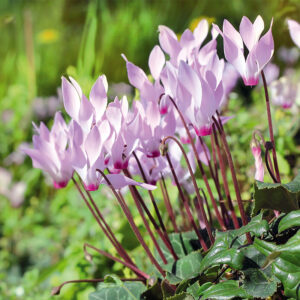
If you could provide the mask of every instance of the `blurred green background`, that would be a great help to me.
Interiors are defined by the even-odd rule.
[[[108,76],[110,97],[124,93],[133,95],[134,91],[128,85],[125,64],[120,54],[125,53],[127,58],[148,72],[148,56],[154,45],[158,43],[158,25],[165,24],[180,35],[188,27],[193,28],[202,17],[221,25],[225,17],[238,27],[242,15],[246,15],[253,20],[258,14],[262,15],[267,28],[273,16],[274,20],[273,32],[276,48],[292,46],[285,21],[287,17],[296,19],[300,9],[299,0],[251,0],[247,1],[205,0],[198,1],[192,0],[96,0],[92,1],[76,0],[0,0],[0,199],[0,299],[50,299],[50,288],[66,280],[74,279],[103,277],[106,273],[117,273],[122,276],[130,274],[119,265],[98,256],[91,265],[84,258],[82,247],[85,241],[104,250],[115,253],[99,229],[84,204],[70,184],[65,190],[55,191],[39,170],[32,169],[31,161],[17,150],[23,142],[30,142],[33,132],[31,122],[45,121],[49,126],[55,111],[63,108],[59,88],[62,75],[70,75],[77,79],[87,94],[96,77],[104,73]],[[253,160],[249,150],[251,135],[254,128],[266,129],[266,123],[256,123],[265,112],[262,91],[258,89],[247,89],[239,86],[235,95],[229,104],[229,111],[237,116],[227,127],[232,137],[229,141],[235,145],[234,154],[238,166],[244,198],[250,199],[253,179]],[[299,118],[292,113],[275,110],[274,115],[277,123],[276,132],[281,169],[287,181],[298,167],[299,145]],[[107,190],[103,188],[95,196],[107,219],[136,260],[142,260],[143,255],[128,232],[128,226]],[[65,287],[58,299],[87,299],[87,295],[95,288],[90,284],[79,284]],[[283,70],[285,66],[275,55],[275,60]]]

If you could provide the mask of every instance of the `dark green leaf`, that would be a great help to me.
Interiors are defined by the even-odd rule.
[[[300,172],[293,181],[287,184],[271,183],[267,183],[256,181],[255,186],[254,198],[255,202],[253,210],[253,214],[255,214],[261,209],[271,209],[280,211],[285,212],[290,212],[299,209],[300,189]]]
[[[186,291],[190,294],[195,298],[197,299],[198,297],[198,293],[200,286],[201,285],[197,282],[195,282],[195,283],[189,286]]]
[[[202,258],[200,251],[196,251],[191,253],[184,257],[174,262],[167,265],[162,266],[167,272],[171,273],[177,277],[182,279],[189,279],[193,278],[198,275],[199,275],[199,271]]]
[[[207,284],[208,288],[207,289],[200,291],[199,295],[203,300],[208,299],[231,299],[237,297],[239,297],[245,299],[251,299],[251,298],[242,287],[239,287],[238,281],[235,281],[231,280],[208,286]]]
[[[183,292],[183,293],[178,294],[171,297],[165,298],[165,300],[194,300],[194,297],[187,293]]]
[[[158,282],[155,283],[155,284],[144,292],[143,292],[141,296],[141,300],[159,300],[163,299],[163,295],[161,287],[161,284]]]
[[[196,250],[198,250],[201,248],[196,234],[193,230],[189,232],[177,233],[173,233],[169,234],[169,238],[173,247],[175,252],[179,258],[181,258]],[[170,252],[161,239],[158,240],[159,244],[168,262],[169,263],[175,262],[174,261],[174,259]],[[163,263],[159,255],[155,251],[155,256],[161,265],[163,265]]]
[[[257,268],[251,268],[244,271],[243,272],[245,276],[244,282],[242,286],[248,294],[254,296],[252,297],[261,298],[265,298],[271,296],[276,292],[277,288],[277,284],[276,280],[272,277],[273,278],[268,278],[265,273],[261,270]]]
[[[123,282],[117,279],[112,276],[108,276],[110,277],[104,282],[99,284],[96,291],[89,295],[89,300],[112,300],[110,299],[119,300],[140,300],[141,294],[145,291],[146,287],[143,283],[139,282]]]
[[[287,243],[283,245],[278,245],[258,239],[255,239],[254,244],[253,244],[256,249],[266,256],[268,256],[276,254],[277,258],[271,263],[272,271],[277,278],[281,281],[284,287],[285,296],[295,298],[297,298],[296,293],[297,287],[300,281],[300,231],[298,231],[293,237],[289,239]],[[300,291],[298,291],[298,298],[300,295]]]
[[[300,226],[300,210],[296,210],[298,211],[293,211],[291,212],[281,219],[281,220],[278,227],[278,232],[280,233],[283,231],[292,227]]]

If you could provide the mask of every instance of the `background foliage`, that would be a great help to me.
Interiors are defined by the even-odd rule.
[[[82,248],[84,241],[110,252],[114,252],[71,185],[66,190],[54,191],[40,171],[32,169],[31,161],[20,154],[17,149],[23,141],[30,142],[32,134],[31,120],[38,122],[42,120],[50,125],[55,109],[62,109],[59,87],[61,75],[73,75],[87,92],[98,75],[105,73],[110,81],[110,97],[121,93],[135,94],[127,84],[125,63],[119,54],[125,53],[129,60],[147,70],[148,56],[153,46],[158,43],[157,28],[159,24],[167,25],[179,34],[186,28],[195,26],[200,18],[204,17],[219,24],[227,17],[237,27],[243,14],[253,19],[260,13],[267,25],[274,16],[273,33],[277,50],[281,46],[292,46],[285,23],[287,16],[296,19],[300,6],[298,0],[234,1],[204,0],[200,1],[186,0],[142,0],[114,1],[46,0],[1,0],[0,8],[0,153],[0,299],[49,299],[51,287],[69,279],[102,277],[110,272],[124,277],[127,271],[102,257],[95,259],[92,265],[84,259]],[[229,103],[228,111],[236,116],[227,126],[231,136],[230,143],[234,145],[233,156],[238,165],[240,182],[244,200],[251,200],[254,169],[249,145],[254,128],[266,129],[264,102],[260,88],[251,89],[238,86]],[[299,167],[300,135],[298,131],[299,119],[293,112],[274,109],[275,131],[280,160],[280,166],[286,183],[293,177]],[[129,231],[128,226],[107,190],[103,189],[94,196],[105,212],[109,222],[132,255],[143,264],[143,255]],[[81,284],[66,287],[59,299],[87,299],[87,295],[94,290],[92,285]],[[275,60],[283,71],[285,66],[275,54]]]

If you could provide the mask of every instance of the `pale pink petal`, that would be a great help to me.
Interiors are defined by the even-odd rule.
[[[128,77],[130,84],[131,84],[138,89],[142,89],[145,83],[148,82],[148,79],[144,71],[143,70],[127,60],[127,58],[123,55],[121,56],[125,59],[126,63]]]
[[[159,80],[158,79],[165,63],[165,57],[161,49],[158,45],[156,45],[151,52],[149,58],[149,62],[148,62],[151,74],[155,80]]]
[[[79,114],[80,104],[80,97],[75,87],[64,77],[62,77],[62,90],[64,106],[66,111],[73,119],[77,120]]]
[[[173,61],[174,63],[177,59],[178,53],[180,52],[181,48],[176,35],[172,30],[165,26],[161,25],[158,27],[159,31],[159,41],[162,48],[166,53],[170,55],[172,63]]]
[[[106,176],[115,189],[120,189],[126,186],[131,185],[136,185],[148,190],[152,190],[156,189],[156,186],[144,183],[140,183],[121,174],[107,174]],[[101,180],[102,185],[103,184],[107,184],[106,180],[103,177]]]
[[[98,127],[96,126],[95,125],[87,136],[84,146],[85,150],[86,151],[90,166],[91,166],[95,163],[99,156],[101,151],[101,139]]]
[[[194,30],[193,34],[197,43],[197,46],[199,46],[199,48],[205,39],[208,33],[209,27],[208,23],[206,19],[202,19],[198,24],[196,28]]]
[[[274,42],[272,34],[272,21],[270,27],[270,28],[266,34],[260,39],[257,45],[253,50],[254,52],[255,50],[254,54],[258,63],[260,69],[261,71],[268,62],[269,62],[273,55],[274,51]]]
[[[238,48],[243,49],[243,41],[240,34],[232,25],[229,21],[225,19],[223,23],[223,33],[225,37],[226,35],[229,39],[233,40],[232,41]]]
[[[202,98],[202,92],[201,83],[199,78],[196,72],[188,65],[182,61],[181,60],[179,67],[178,76],[178,80],[185,88],[194,98],[197,105],[200,106]]]
[[[102,117],[106,108],[107,104],[107,80],[105,75],[101,75],[103,76],[99,76],[97,80],[93,86],[90,93],[90,101],[92,104],[95,110],[96,120],[96,122],[100,120]]]
[[[300,48],[300,24],[297,22],[293,20],[289,20],[287,21],[288,23],[289,31],[292,39],[296,45]]]
[[[264,23],[261,17],[262,16],[258,16],[253,24],[251,22],[248,18],[244,16],[241,21],[240,26],[240,33],[244,42],[250,52],[252,48],[253,48],[258,41],[261,34],[264,28]]]
[[[224,50],[225,56],[228,62],[230,62],[243,77],[245,74],[246,65],[244,55],[242,50],[230,39],[226,36],[224,36]]]

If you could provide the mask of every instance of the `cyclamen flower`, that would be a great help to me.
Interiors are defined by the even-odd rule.
[[[39,127],[35,126],[37,134],[33,136],[33,149],[28,147],[22,147],[22,151],[31,157],[34,167],[41,169],[50,175],[53,180],[54,188],[61,188],[65,187],[72,176],[73,172],[73,167],[71,163],[72,149],[68,146],[69,138],[69,129],[61,115],[60,112],[57,112],[54,119],[54,123],[50,132],[43,122]]]
[[[249,86],[253,86],[258,84],[260,73],[273,56],[274,50],[274,43],[271,28],[272,30],[272,22],[267,33],[260,38],[262,32],[264,28],[264,23],[260,15],[257,17],[253,24],[251,22],[248,18],[244,16],[241,21],[240,26],[240,33],[233,27],[229,21],[224,20],[223,25],[223,31],[215,24],[212,26],[222,35],[224,42],[224,53],[227,61],[231,63],[241,75],[245,85]],[[247,58],[244,57],[244,44],[245,44],[249,52]]]
[[[256,145],[255,141],[251,146],[251,150],[255,160],[255,165],[256,171],[255,176],[255,180],[263,181],[264,179],[264,167],[261,155],[261,150],[260,146]]]
[[[289,20],[287,21],[288,25],[290,34],[292,39],[296,45],[300,48],[300,24],[297,22],[293,20]]]
[[[283,109],[287,109],[292,107],[296,100],[299,92],[299,85],[292,76],[293,75],[289,74],[285,76],[284,76],[277,80],[272,82],[269,87],[272,101],[273,104],[277,106],[281,106]]]

